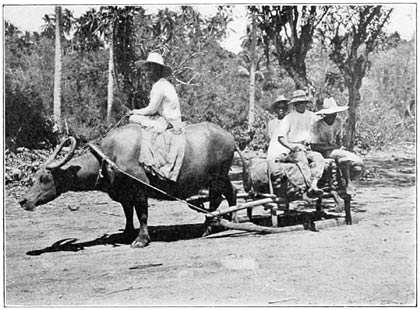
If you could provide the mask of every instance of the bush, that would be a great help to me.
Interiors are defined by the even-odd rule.
[[[373,101],[375,102],[365,102],[361,105],[359,118],[356,126],[355,145],[357,147],[368,151],[371,149],[375,149],[379,150],[385,147],[390,143],[409,142],[415,142],[415,121],[410,118],[402,118],[399,111],[395,109],[387,109],[386,113],[383,112],[386,106],[383,102]]]
[[[18,85],[11,82],[9,76],[6,74],[5,87],[5,108],[6,130],[6,147],[11,148],[15,148],[21,146],[29,148],[44,148],[56,144],[58,140],[57,136],[53,131],[53,123],[51,119],[44,117],[45,113],[43,108],[43,104],[39,94],[33,87],[26,87],[22,89]]]
[[[356,128],[355,145],[363,149],[382,149],[390,144],[402,142],[414,142],[416,129],[414,119],[408,117],[404,117],[405,108],[411,99],[415,98],[415,51],[414,42],[405,42],[389,50],[379,52],[373,56],[370,70],[363,82],[361,90],[362,101],[359,110]]]

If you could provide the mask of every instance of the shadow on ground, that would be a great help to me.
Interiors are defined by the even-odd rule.
[[[68,238],[60,240],[49,246],[43,249],[28,251],[26,255],[40,255],[44,253],[67,251],[77,252],[89,247],[101,245],[111,245],[116,247],[122,244],[131,244],[134,240],[139,231],[137,228],[134,238],[126,238],[122,231],[117,233],[109,234],[105,234],[100,237],[90,241],[80,242],[75,238]],[[185,240],[199,238],[203,235],[205,228],[204,224],[183,224],[185,225],[151,226],[148,227],[150,237],[154,241],[161,241],[165,242],[181,240]]]
[[[45,253],[69,251],[70,252],[77,252],[89,247],[103,245],[110,245],[117,247],[123,244],[127,245],[132,243],[140,230],[136,230],[135,236],[129,239],[125,237],[122,231],[112,234],[105,234],[100,237],[90,241],[78,242],[78,238],[68,238],[59,240],[50,246],[40,249],[28,251],[26,254],[32,256],[40,255]],[[149,234],[153,242],[167,242],[201,238],[207,226],[203,223],[201,224],[163,225],[159,226],[148,226]],[[336,216],[329,214],[316,215],[315,212],[311,213],[292,212],[288,217],[278,216],[278,226],[281,227],[303,225],[305,229],[312,230],[313,224],[316,220],[336,218]],[[255,215],[252,219],[252,223],[263,226],[271,227],[271,217],[267,215]],[[212,226],[211,231],[212,234],[219,233],[228,229],[218,226]],[[246,222],[248,218],[242,217],[239,222]]]
[[[366,174],[358,183],[362,187],[371,187],[373,188],[381,186],[402,187],[413,186],[416,182],[416,171],[415,158],[395,158],[391,159],[371,159],[365,160]]]

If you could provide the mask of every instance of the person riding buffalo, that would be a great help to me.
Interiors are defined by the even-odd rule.
[[[180,104],[175,88],[166,78],[172,74],[172,69],[167,65],[165,65],[161,54],[152,51],[148,56],[147,60],[139,62],[140,67],[145,69],[147,78],[150,79],[153,84],[150,92],[149,103],[146,107],[139,109],[135,109],[129,112],[130,117],[129,122],[139,123],[144,126],[153,127],[158,131],[162,131],[169,127],[178,128],[182,127]]]
[[[351,172],[360,172],[363,167],[363,162],[361,158],[355,154],[348,151],[342,145],[343,128],[341,120],[337,118],[337,114],[348,109],[348,106],[338,106],[334,98],[324,98],[322,109],[315,113],[324,117],[314,123],[312,130],[312,139],[311,148],[320,153],[326,158],[336,159],[335,160],[346,182],[346,193],[352,195],[356,192],[351,179]]]

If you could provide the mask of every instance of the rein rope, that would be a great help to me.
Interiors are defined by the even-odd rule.
[[[98,174],[98,178],[103,177],[102,169],[106,161],[110,166],[115,168],[121,173],[129,177],[145,186],[154,190],[170,198],[179,202],[187,204],[191,209],[207,214],[210,214],[210,212],[204,209],[194,205],[187,201],[176,197],[138,178],[126,172],[120,168],[100,150],[99,150],[98,146],[88,143],[87,145],[93,153],[97,153],[96,154],[103,159],[102,160]]]

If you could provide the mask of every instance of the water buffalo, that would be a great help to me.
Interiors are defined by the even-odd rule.
[[[235,142],[232,135],[216,125],[206,122],[186,126],[186,147],[183,161],[177,181],[163,181],[146,172],[138,162],[141,145],[141,127],[136,124],[129,124],[117,128],[110,132],[97,143],[103,153],[123,171],[128,173],[143,181],[159,188],[176,197],[183,199],[195,195],[202,189],[208,189],[210,201],[209,211],[216,210],[222,200],[222,194],[231,206],[236,204],[236,190],[232,185],[228,176],[235,149]],[[33,210],[35,206],[44,204],[56,198],[61,194],[67,191],[80,191],[101,190],[108,193],[110,198],[122,204],[126,219],[124,236],[128,238],[134,238],[133,212],[135,208],[140,225],[140,231],[131,246],[136,248],[147,246],[150,241],[147,225],[148,211],[148,197],[166,199],[168,198],[123,174],[118,170],[104,164],[101,158],[91,152],[87,152],[78,156],[73,156],[76,143],[75,139],[70,137],[71,144],[70,150],[64,158],[57,160],[56,156],[66,141],[63,141],[50,158],[37,173],[32,187],[20,202],[21,206],[27,210]],[[98,179],[98,173],[103,177]]]

